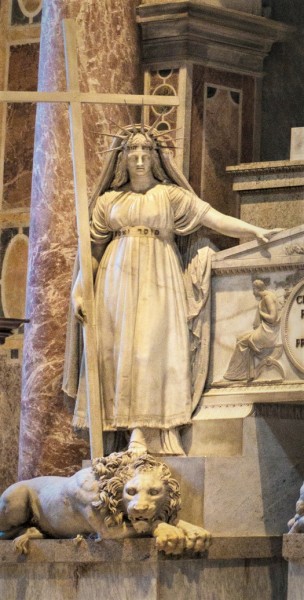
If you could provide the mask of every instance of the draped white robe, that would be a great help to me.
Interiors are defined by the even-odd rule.
[[[204,224],[204,217],[210,206],[194,194],[176,185],[160,183],[144,194],[130,191],[109,191],[98,198],[92,215],[91,236],[93,244],[107,244],[97,272],[95,283],[97,337],[100,383],[102,391],[103,413],[103,426],[105,431],[121,428],[147,427],[166,429],[189,423],[192,412],[189,331],[188,327],[189,309],[180,257],[173,239],[174,234],[188,235]],[[113,232],[136,225],[159,230],[160,235],[125,235],[113,239]]]

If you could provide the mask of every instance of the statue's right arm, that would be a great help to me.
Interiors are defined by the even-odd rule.
[[[83,291],[80,270],[79,272],[72,290],[72,304],[75,317],[80,323],[84,323],[87,317],[84,304],[83,295]],[[100,245],[92,244],[91,250],[92,256],[92,266],[93,278],[94,280],[97,271],[102,253],[102,249]]]

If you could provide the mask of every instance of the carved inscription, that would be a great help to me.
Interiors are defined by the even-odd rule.
[[[285,306],[282,317],[282,334],[284,347],[288,357],[294,366],[304,374],[304,280],[302,279],[294,288],[291,293]]]

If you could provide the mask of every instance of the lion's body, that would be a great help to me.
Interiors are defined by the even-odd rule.
[[[180,554],[185,547],[199,551],[208,546],[210,536],[205,530],[177,520],[177,513],[180,507],[180,495],[178,483],[172,478],[168,468],[148,455],[135,457],[128,453],[113,454],[109,457],[95,460],[92,467],[81,470],[71,477],[44,476],[14,484],[3,493],[0,499],[0,531],[15,534],[17,527],[23,528],[25,532],[15,539],[16,549],[26,553],[29,539],[50,536],[57,538],[73,538],[97,533],[98,538],[121,538],[138,536],[143,534],[153,535],[156,539],[158,547],[167,553]]]
[[[5,491],[0,500],[0,530],[5,531],[20,525],[30,525],[34,524],[44,533],[54,537],[74,537],[78,534],[84,534],[97,533],[92,524],[90,517],[97,518],[91,502],[98,500],[98,483],[90,467],[80,471],[71,477],[45,476],[13,484]],[[101,528],[102,530],[102,518],[100,514]]]

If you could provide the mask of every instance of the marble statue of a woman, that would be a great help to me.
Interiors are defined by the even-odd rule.
[[[220,213],[195,195],[183,177],[172,164],[171,153],[160,143],[159,132],[146,127],[126,129],[110,159],[108,167],[94,200],[91,222],[91,234],[96,306],[97,345],[104,431],[126,430],[131,433],[129,448],[141,452],[147,449],[155,451],[155,431],[160,439],[161,451],[170,454],[182,453],[177,428],[191,422],[194,383],[190,373],[194,363],[190,358],[189,323],[200,317],[200,312],[204,302],[198,302],[193,314],[195,299],[185,278],[180,255],[175,242],[175,236],[188,236],[203,225],[228,236],[239,237],[251,235],[262,241],[267,241],[271,232]],[[83,376],[80,375],[74,422],[75,427],[87,426]],[[71,294],[75,317],[81,322],[86,318],[82,297],[81,281],[78,275]],[[71,396],[76,395],[75,368],[66,367],[64,389]],[[198,280],[207,266],[197,263],[191,278]],[[74,383],[69,382],[72,371]],[[73,336],[70,332],[68,344]]]

